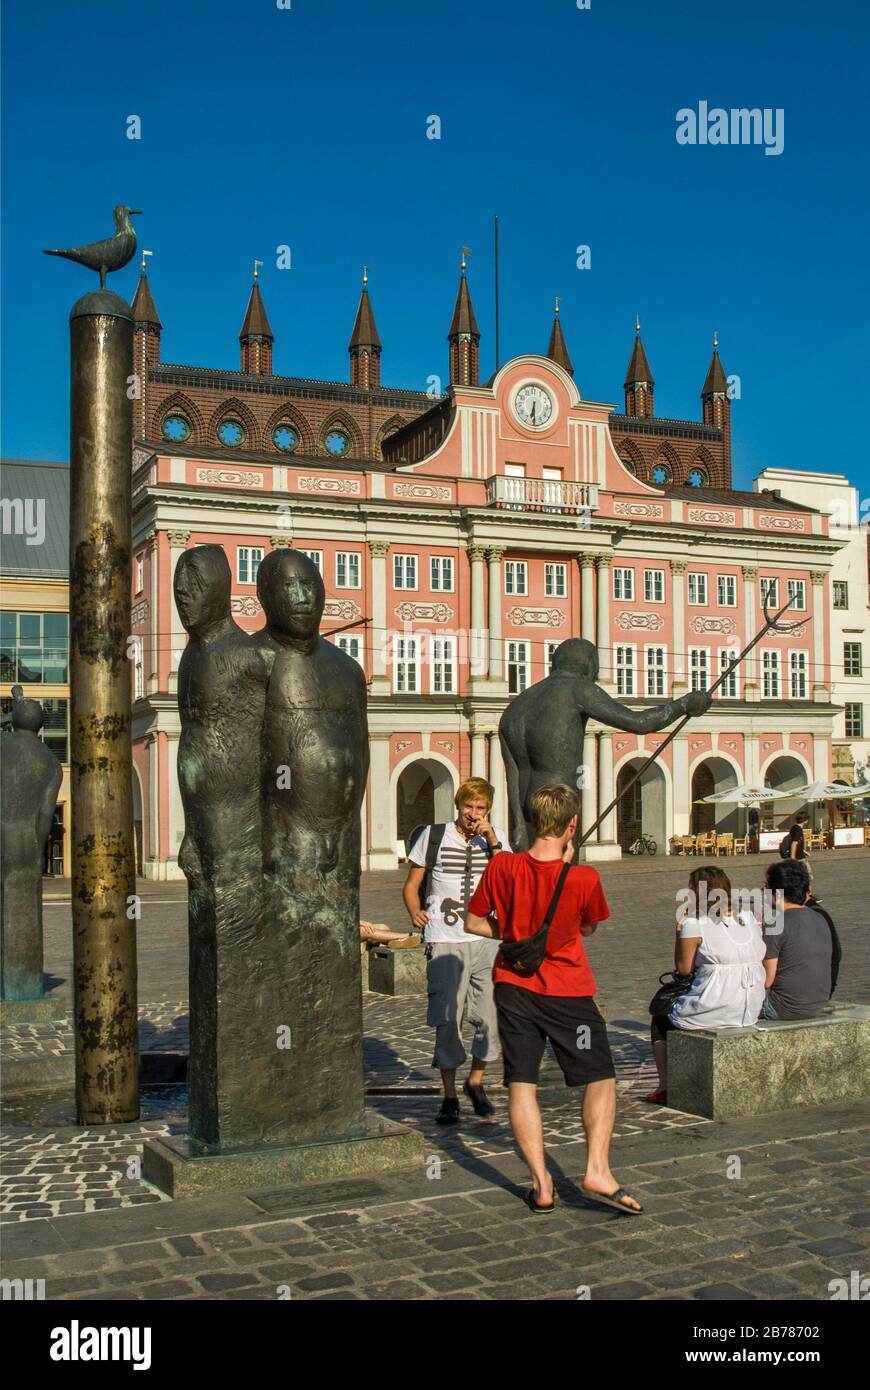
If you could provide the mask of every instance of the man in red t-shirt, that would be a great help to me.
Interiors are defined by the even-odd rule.
[[[550,926],[544,959],[534,974],[524,974],[498,954],[493,970],[494,991],[512,1129],[534,1185],[525,1199],[533,1212],[551,1211],[554,1207],[553,1184],[546,1165],[541,1117],[537,1099],[538,1074],[546,1040],[551,1043],[568,1086],[585,1086],[582,1115],[587,1144],[587,1163],[582,1188],[593,1199],[634,1215],[643,1210],[638,1201],[618,1184],[609,1168],[609,1150],[616,1110],[615,1074],[605,1024],[594,1000],[595,982],[581,937],[590,935],[610,914],[596,869],[579,865],[569,870]],[[464,930],[472,934],[515,941],[533,936],[543,924],[564,864],[571,864],[579,806],[579,794],[567,784],[541,787],[529,800],[535,839],[529,851],[492,858],[470,902]]]

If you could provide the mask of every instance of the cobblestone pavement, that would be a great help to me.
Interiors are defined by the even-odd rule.
[[[691,863],[661,860],[601,867],[614,920],[589,943],[617,1064],[619,1100],[612,1166],[648,1207],[641,1220],[592,1206],[575,1186],[584,1161],[578,1099],[546,1068],[541,1091],[547,1144],[561,1196],[556,1214],[538,1220],[520,1202],[528,1180],[508,1132],[505,1094],[494,1078],[495,1122],[485,1123],[466,1113],[461,1127],[446,1132],[433,1123],[437,1102],[423,999],[365,997],[367,1103],[378,1113],[419,1129],[425,1137],[426,1173],[409,1172],[322,1187],[170,1201],[136,1177],[144,1137],[185,1129],[183,1088],[168,1085],[146,1091],[141,1123],[104,1130],[74,1127],[68,1086],[24,1108],[13,1100],[6,1113],[2,1158],[3,1277],[45,1278],[48,1299],[273,1299],[574,1299],[585,1284],[594,1299],[827,1299],[829,1280],[868,1271],[870,1128],[865,1106],[822,1108],[741,1121],[714,1122],[643,1104],[654,1078],[648,1047],[646,1002],[669,959],[675,894]],[[185,1053],[187,1045],[186,948],[183,884],[143,885],[141,1044],[150,1053]],[[870,856],[858,850],[847,862],[831,855],[816,864],[816,883],[842,934],[845,955],[840,995],[860,1003],[870,1000],[870,955],[865,932]],[[68,1024],[4,1028],[4,1057],[62,1059],[72,1047]],[[62,884],[50,885],[45,964],[61,993],[68,977],[69,911]],[[396,905],[401,873],[364,877],[363,912],[371,918],[401,923]],[[764,865],[726,863],[736,883],[760,885]]]

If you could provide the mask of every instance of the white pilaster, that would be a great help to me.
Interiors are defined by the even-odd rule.
[[[486,733],[474,729],[471,734],[471,776],[476,777],[486,778]]]
[[[147,694],[156,693],[159,688],[159,622],[158,599],[158,540],[156,531],[151,531],[146,538],[149,550],[150,576],[150,651],[148,657],[148,670],[144,673],[146,682],[145,689]]]
[[[682,735],[675,738],[672,744],[673,820],[673,835],[686,835],[691,833],[691,790],[689,780],[689,757],[688,736]]]
[[[597,744],[596,735],[590,732],[587,724],[583,745],[583,785],[581,791],[581,829],[584,834],[597,818],[599,811],[598,792]],[[597,843],[600,831],[596,831],[586,843],[588,847]]]
[[[597,643],[599,666],[599,683],[606,687],[613,682],[612,670],[610,614],[611,556],[600,555],[596,557],[597,573]]]
[[[824,591],[825,571],[811,571],[812,591],[813,655],[812,697],[816,702],[825,702],[830,699],[825,666],[825,618]]]
[[[506,777],[497,729],[488,733],[489,749],[489,780],[494,789],[494,796],[491,823],[507,832],[508,824]]]
[[[613,742],[612,733],[607,729],[598,734],[599,772],[599,792],[600,810],[603,811],[614,798],[613,759]],[[606,817],[599,828],[599,841],[603,844],[615,844],[617,822],[616,807]]]
[[[170,666],[168,680],[168,691],[174,694],[177,690],[177,672],[181,654],[186,642],[186,634],[175,604],[174,591],[174,578],[178,560],[185,549],[190,538],[190,530],[167,530],[167,534],[170,550]]]
[[[581,570],[581,637],[595,644],[596,640],[595,581],[595,556],[589,553],[584,553],[577,557]]]
[[[390,758],[390,735],[370,734],[370,769],[371,840],[367,858],[367,868],[372,869],[391,869],[396,867],[395,846],[391,839],[390,790],[389,764]]]
[[[386,664],[387,620],[387,596],[386,563],[389,546],[386,541],[370,540],[368,544],[372,557],[372,585],[371,602],[372,624],[372,670],[371,695],[385,695],[390,693],[390,678]]]
[[[829,747],[827,738],[820,734],[813,734],[813,780],[828,781],[833,774],[829,766]]]
[[[685,577],[686,563],[682,561],[672,561],[671,566],[673,601],[673,667],[672,698],[677,698],[687,692],[687,641],[685,615]]]
[[[501,681],[503,677],[503,654],[501,600],[501,562],[504,551],[497,548],[487,549],[489,609],[488,621],[489,631],[489,667],[488,676],[490,681]]]
[[[756,613],[756,596],[757,568],[750,566],[743,566],[742,573],[744,584],[744,619],[745,641],[749,641],[755,635]],[[760,691],[758,681],[758,666],[757,649],[753,649],[743,661],[743,693],[745,701],[754,702],[760,700]]]

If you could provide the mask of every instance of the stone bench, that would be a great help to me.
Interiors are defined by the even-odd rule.
[[[759,1020],[754,1026],[742,1029],[700,1030],[674,1030],[668,1033],[668,1107],[717,1120],[854,1100],[870,1096],[870,1007],[850,1004],[829,1005],[819,1017],[805,1020]]]
[[[427,994],[425,949],[421,943],[410,946],[393,947],[390,943],[374,943],[368,946],[363,964],[363,988],[373,992],[396,996]],[[368,967],[366,982],[366,962]]]

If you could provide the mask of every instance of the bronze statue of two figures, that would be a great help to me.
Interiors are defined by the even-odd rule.
[[[318,570],[306,556],[290,548],[271,551],[259,568],[257,589],[267,625],[252,635],[241,630],[231,616],[231,573],[222,547],[207,544],[183,552],[174,579],[176,604],[189,638],[178,668],[178,697],[181,725],[177,771],[186,820],[179,860],[189,883],[190,967],[190,1141],[194,1152],[222,1152],[360,1136],[364,1131],[364,1110],[359,930],[360,814],[368,770],[366,687],[360,665],[318,634],[326,593]]]
[[[366,684],[360,665],[318,634],[326,594],[318,569],[304,554],[288,548],[271,551],[259,568],[256,591],[268,621],[260,632],[246,634],[231,617],[231,573],[221,546],[205,544],[182,553],[174,579],[177,609],[190,638],[178,668],[178,697],[181,722],[178,770],[186,827],[179,860],[189,883],[190,965],[190,1141],[194,1153],[220,1152],[357,1137],[365,1132],[359,932],[360,814],[368,770]],[[501,720],[501,743],[507,769],[512,843],[517,850],[529,844],[528,800],[548,781],[574,784],[589,716],[619,728],[648,732],[710,705],[701,691],[640,713],[615,701],[597,685],[597,655],[589,642],[572,639],[558,647],[551,675],[513,700]]]

